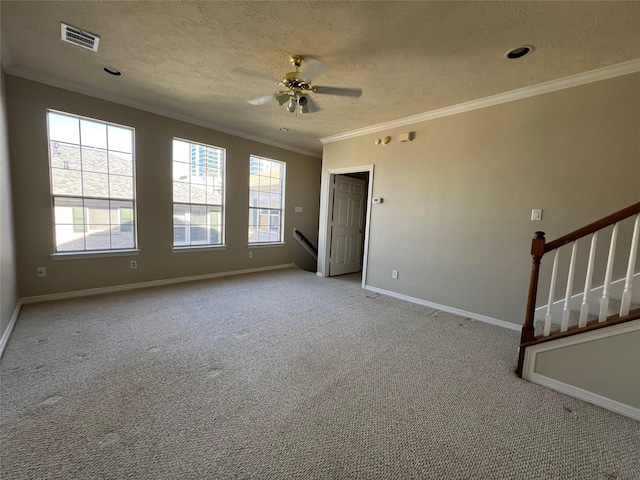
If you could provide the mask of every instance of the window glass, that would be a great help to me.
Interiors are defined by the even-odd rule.
[[[113,125],[99,120],[89,119],[66,113],[47,111],[48,124],[51,191],[53,197],[55,246],[55,252],[76,252],[126,250],[136,248],[134,169],[133,145],[134,131],[131,127]]]
[[[225,175],[225,150],[218,147],[177,139],[173,140],[173,246],[178,247],[217,245],[223,244],[223,222]]]
[[[285,163],[278,161],[254,156],[250,156],[250,177],[248,235],[249,244],[260,243],[280,243],[284,241],[284,203],[285,181]]]

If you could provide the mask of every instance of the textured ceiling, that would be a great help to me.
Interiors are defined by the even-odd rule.
[[[292,2],[215,1],[163,2],[38,2],[1,0],[2,64],[7,72],[128,103],[277,144],[319,155],[322,150],[321,138],[640,58],[640,2],[480,2],[473,1],[395,2]],[[287,59],[294,53],[321,59],[328,68],[313,84],[363,88],[363,95],[358,99],[318,95],[314,97],[321,111],[297,116],[274,103],[252,107],[247,100],[277,91],[274,81],[291,69]],[[61,21],[101,36],[98,54],[60,40]],[[533,53],[519,60],[506,60],[503,55],[508,49],[522,45],[534,45]],[[115,78],[102,71],[108,65],[120,69],[124,75]]]

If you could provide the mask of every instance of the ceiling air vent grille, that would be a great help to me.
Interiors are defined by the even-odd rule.
[[[69,25],[61,23],[61,38],[62,40],[97,52],[100,39],[101,38],[90,33]]]

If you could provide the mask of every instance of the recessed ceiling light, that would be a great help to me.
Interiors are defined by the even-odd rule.
[[[280,131],[284,132],[288,132],[290,130],[286,127],[282,127],[281,126]]]
[[[505,53],[505,57],[509,59],[517,59],[522,57],[528,54],[533,50],[533,46],[520,46],[522,47],[517,47],[510,50]]]
[[[112,75],[119,76],[123,74],[117,69],[113,67],[108,66],[103,68],[104,71]]]

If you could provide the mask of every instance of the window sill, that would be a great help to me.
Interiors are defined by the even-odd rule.
[[[225,245],[204,245],[202,246],[187,246],[173,247],[172,250],[173,253],[187,253],[192,252],[207,251],[224,250],[228,247]]]
[[[248,248],[261,248],[278,247],[282,247],[286,246],[286,242],[274,242],[272,243],[250,243],[248,244]]]
[[[135,256],[139,255],[140,251],[138,248],[133,250],[123,250],[101,251],[73,252],[65,253],[61,252],[52,254],[49,256],[54,260],[69,260],[76,259],[97,258],[108,257],[131,256]]]

